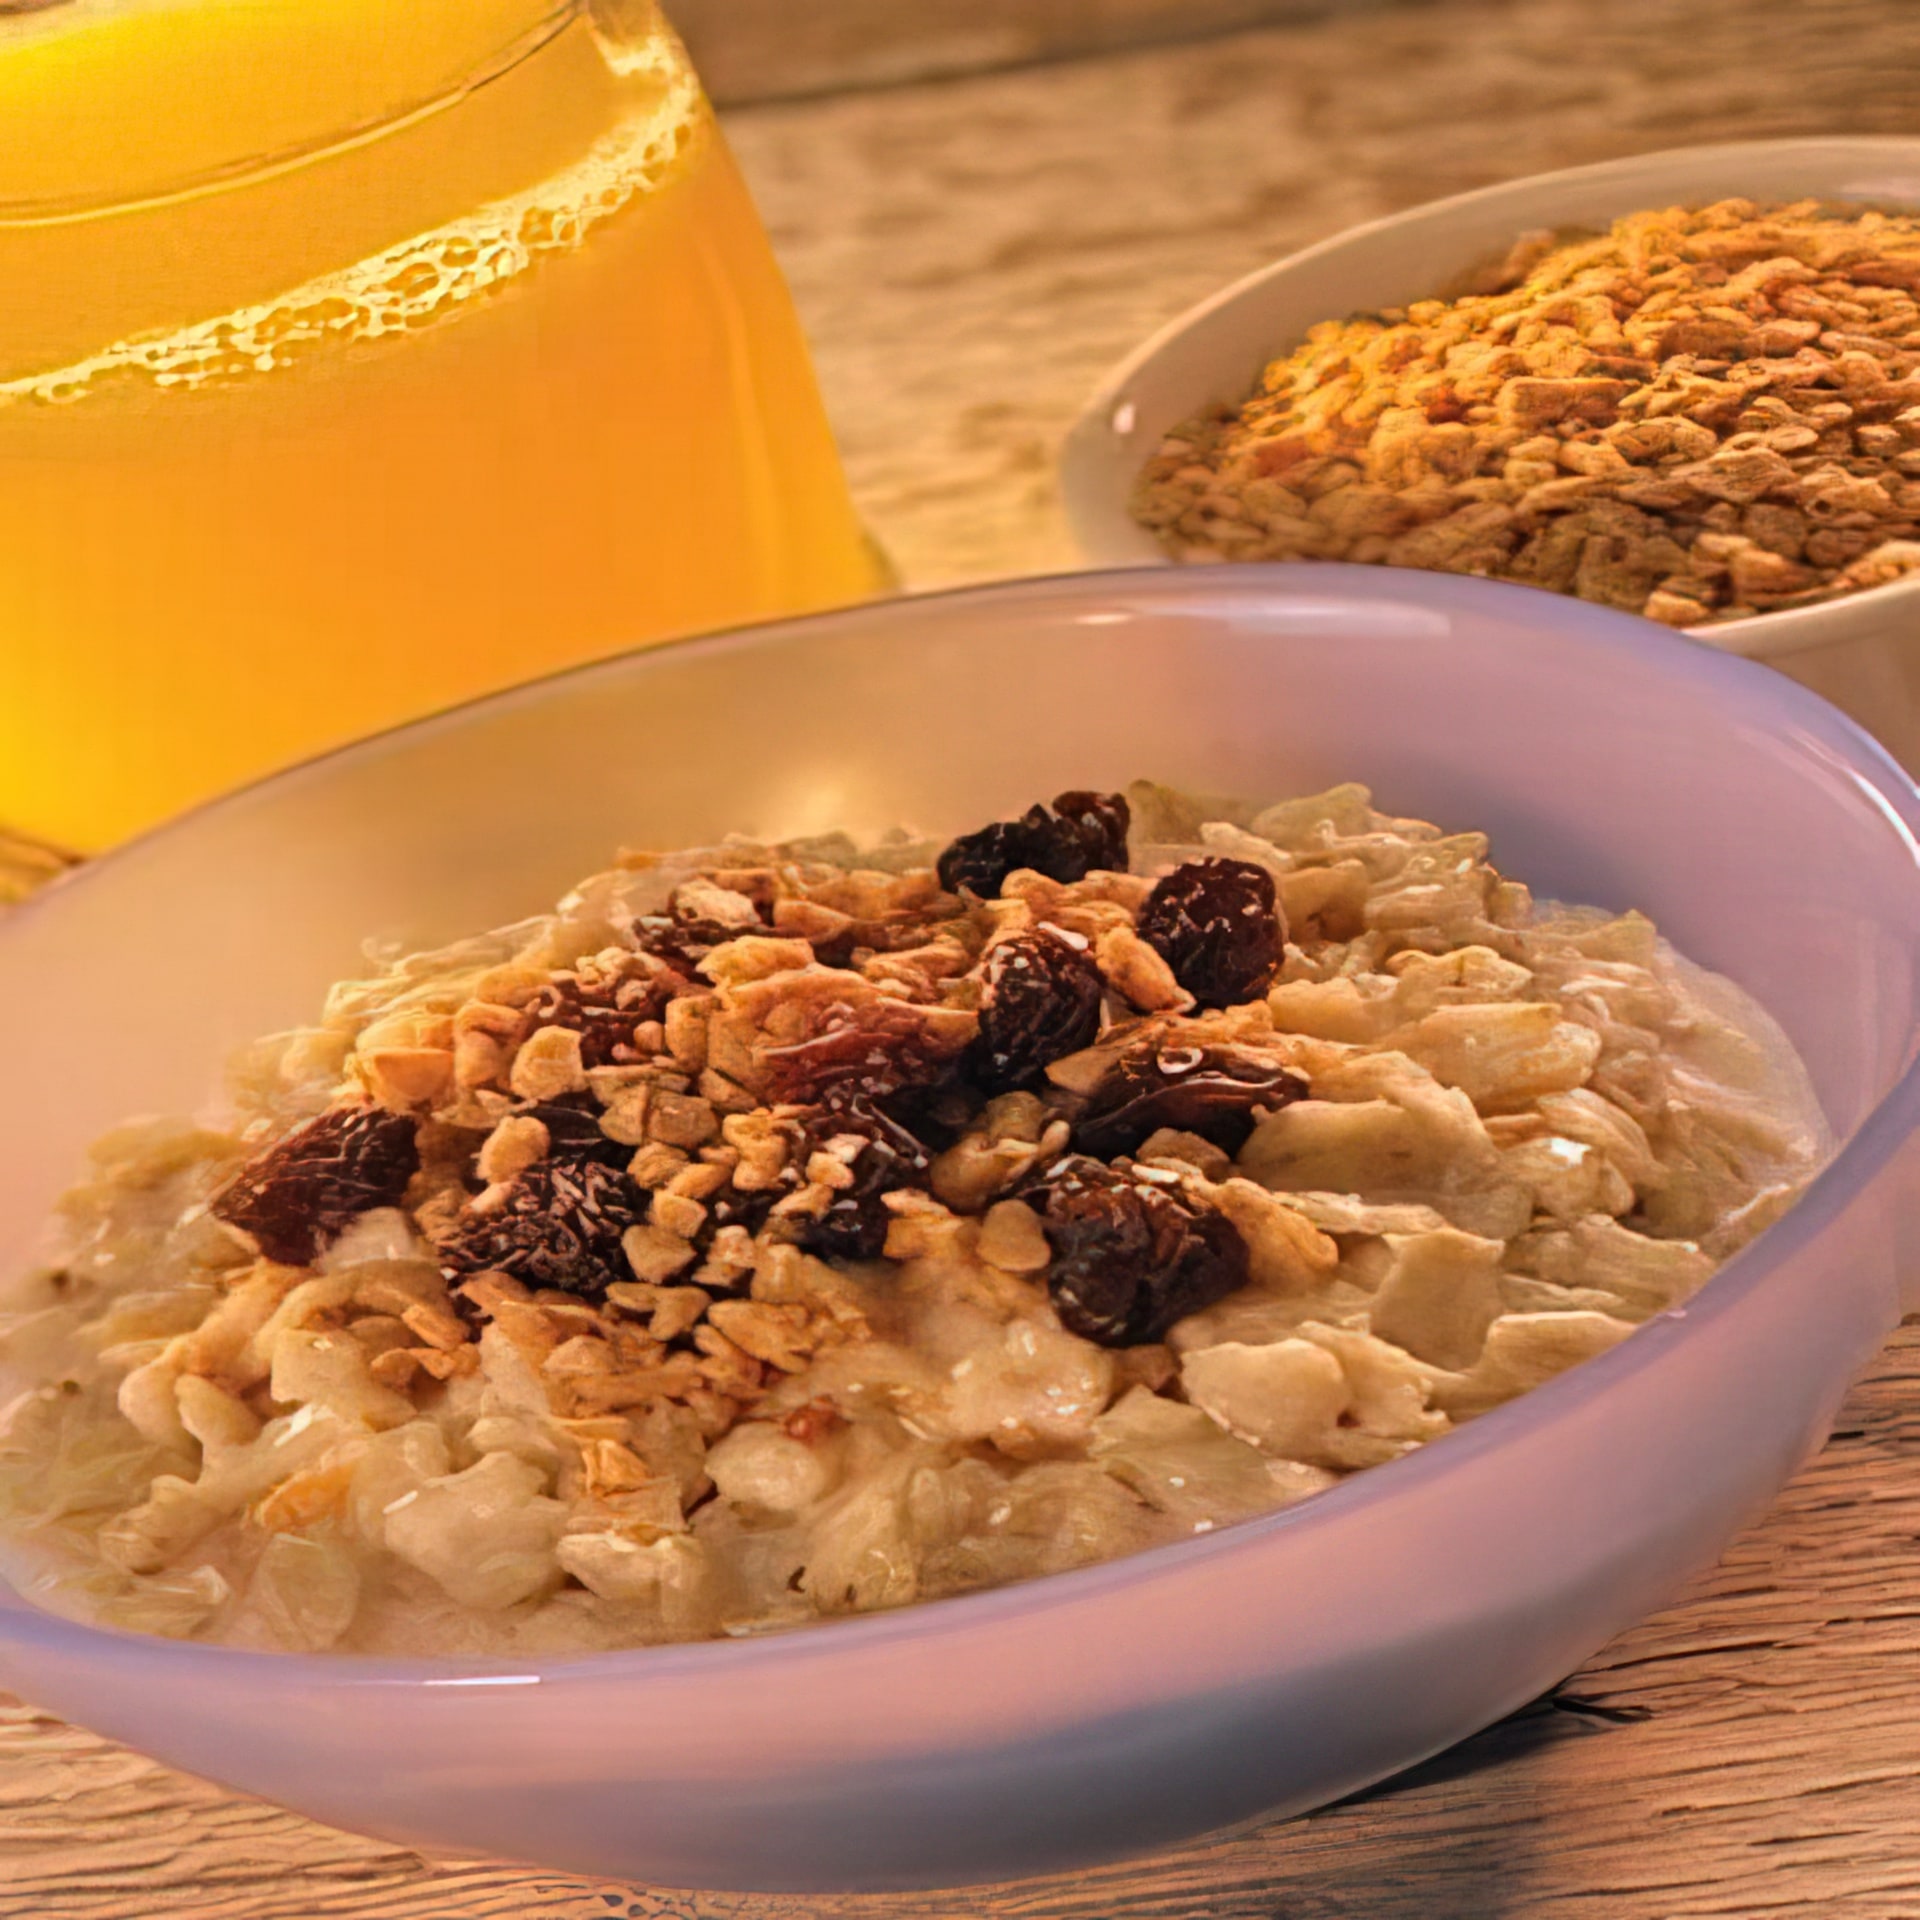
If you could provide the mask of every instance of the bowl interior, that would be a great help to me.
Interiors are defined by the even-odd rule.
[[[1082,552],[1097,566],[1163,561],[1159,545],[1126,511],[1135,476],[1166,431],[1204,408],[1244,399],[1266,364],[1298,344],[1315,322],[1437,296],[1482,264],[1500,257],[1528,229],[1603,226],[1629,211],[1737,196],[1778,201],[1807,197],[1901,207],[1920,206],[1920,139],[1862,138],[1753,142],[1667,151],[1527,178],[1422,206],[1345,232],[1238,282],[1168,325],[1103,382],[1068,437],[1060,471],[1069,521]]]
[[[1543,893],[1649,911],[1686,953],[1738,979],[1780,1018],[1806,1059],[1836,1129],[1854,1128],[1905,1067],[1914,1032],[1920,929],[1913,788],[1850,724],[1784,681],[1615,614],[1520,588],[1375,569],[1319,566],[1083,576],[876,607],[654,651],[558,677],[349,749],[214,805],[87,869],[0,924],[0,1047],[17,1124],[0,1168],[0,1275],[24,1265],[91,1138],[132,1113],[200,1108],[232,1046],[313,1016],[327,984],[357,968],[363,939],[424,944],[539,910],[623,843],[670,847],[731,832],[964,828],[1070,786],[1118,785],[1140,774],[1206,791],[1272,797],[1362,779],[1386,808],[1491,832],[1496,861]]]

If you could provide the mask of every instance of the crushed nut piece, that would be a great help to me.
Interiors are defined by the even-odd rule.
[[[548,1130],[541,1121],[530,1116],[509,1116],[499,1122],[482,1146],[476,1159],[475,1170],[481,1180],[490,1183],[507,1183],[525,1169],[546,1156],[551,1145]]]
[[[689,1241],[693,1240],[706,1224],[707,1208],[698,1201],[668,1189],[655,1194],[649,1216],[652,1223]]]
[[[640,1281],[656,1284],[667,1281],[691,1265],[696,1257],[694,1247],[679,1235],[649,1223],[627,1228],[622,1238],[622,1250],[631,1269]]]
[[[1009,1199],[990,1206],[983,1217],[977,1246],[981,1258],[1004,1271],[1015,1273],[1035,1273],[1044,1270],[1053,1257],[1038,1216],[1023,1202]]]
[[[651,1143],[638,1149],[629,1164],[629,1175],[637,1185],[649,1189],[665,1188],[691,1165],[688,1155],[677,1148],[657,1143]]]
[[[581,1051],[581,1035],[570,1027],[554,1026],[540,1029],[522,1043],[514,1057],[508,1082],[514,1094],[526,1100],[554,1100],[570,1093],[586,1091],[588,1084]]]
[[[710,1102],[697,1096],[661,1092],[653,1099],[647,1121],[648,1138],[655,1143],[688,1150],[706,1145],[720,1136],[720,1120]]]

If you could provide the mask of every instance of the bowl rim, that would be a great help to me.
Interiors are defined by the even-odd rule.
[[[278,1652],[183,1640],[98,1625],[48,1611],[15,1587],[20,1605],[0,1607],[0,1642],[125,1670],[164,1665],[177,1676],[249,1676],[254,1684],[342,1691],[693,1679],[755,1671],[766,1660],[800,1663],[847,1658],[1075,1605],[1127,1587],[1154,1585],[1221,1558],[1251,1555],[1276,1536],[1338,1524],[1345,1514],[1417,1497],[1420,1487],[1466,1470],[1485,1455],[1522,1448],[1535,1428],[1572,1412],[1735,1310],[1848,1210],[1920,1132],[1920,1013],[1915,1013],[1902,1071],[1788,1213],[1718,1269],[1691,1300],[1636,1327],[1633,1337],[1417,1450],[1284,1508],[1085,1568],[764,1634],[532,1657]],[[1534,596],[1557,630],[1515,639],[1631,655],[1652,671],[1718,687],[1722,700],[1802,755],[1842,771],[1909,851],[1920,887],[1920,786],[1869,734],[1829,703],[1784,676],[1627,613],[1512,583],[1359,564],[1313,562],[1083,570],[939,590],[682,637],[556,671],[339,746],[199,804],[63,875],[0,918],[0,943],[156,845],[190,832],[200,819],[249,805],[258,793],[323,776],[336,767],[579,687],[703,655],[764,645],[805,646],[820,631],[910,623],[925,609],[1047,606],[1130,613],[1209,596],[1253,612],[1275,599],[1440,602],[1443,614]]]
[[[1300,271],[1337,257],[1357,243],[1512,199],[1529,199],[1541,189],[1575,187],[1655,171],[1766,155],[1867,162],[1880,157],[1920,167],[1920,135],[1817,135],[1669,147],[1504,179],[1358,222],[1243,274],[1169,319],[1104,372],[1064,435],[1055,467],[1075,547],[1097,566],[1111,536],[1124,528],[1141,536],[1138,565],[1176,567],[1181,562],[1148,553],[1153,538],[1091,489],[1092,476],[1112,469],[1109,425],[1133,381],[1186,335],[1221,311],[1250,301]],[[1859,637],[1854,608],[1905,608],[1920,595],[1920,571],[1822,602],[1681,629],[1704,643],[1747,658],[1768,659]],[[1228,563],[1233,564],[1331,564],[1314,562]]]

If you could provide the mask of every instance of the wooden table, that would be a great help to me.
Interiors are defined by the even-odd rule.
[[[1920,127],[1920,23],[1909,0],[1434,0],[1140,52],[735,110],[730,125],[804,309],[860,501],[912,585],[934,585],[1071,564],[1048,475],[1057,436],[1103,367],[1150,328],[1244,269],[1359,218],[1517,173],[1705,139]],[[598,1920],[667,1915],[679,1920],[1103,1920],[1116,1914],[1174,1920],[1475,1920],[1790,1915],[1857,1920],[1920,1914],[1920,1328],[1905,1329],[1860,1383],[1831,1444],[1710,1576],[1602,1654],[1548,1702],[1377,1791],[1303,1820],[1076,1879],[959,1895],[840,1901],[687,1896],[501,1867],[442,1865],[233,1798],[20,1706],[0,1705],[0,1920]]]

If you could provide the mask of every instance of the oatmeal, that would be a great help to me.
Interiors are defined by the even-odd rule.
[[[1174,1541],[1300,1500],[1447,1434],[1673,1309],[1790,1203],[1828,1148],[1804,1074],[1760,1009],[1670,952],[1644,917],[1540,903],[1489,864],[1485,837],[1382,814],[1357,786],[1253,810],[1138,784],[1126,795],[1074,792],[951,842],[818,840],[624,856],[545,915],[432,952],[388,958],[333,991],[318,1023],[248,1048],[214,1119],[134,1121],[102,1140],[62,1210],[59,1259],[14,1289],[0,1353],[25,1386],[0,1429],[0,1507],[20,1584],[47,1606],[120,1626],[257,1647],[481,1653],[590,1649],[757,1632],[1030,1578]]]
[[[1920,215],[1731,201],[1628,215],[1597,238],[1528,234],[1475,292],[1315,326],[1302,346],[1269,366],[1254,396],[1175,428],[1140,475],[1132,510],[1176,559],[1348,560],[1486,576],[1541,586],[1687,628],[1830,599],[1920,570]]]

